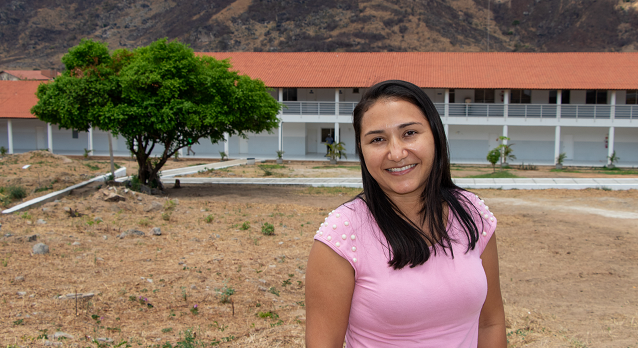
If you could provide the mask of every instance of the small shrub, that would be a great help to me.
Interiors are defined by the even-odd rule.
[[[519,167],[519,170],[538,170],[538,167],[532,164],[525,165],[523,162]]]
[[[0,146],[0,156],[4,156],[3,157],[7,154],[8,151],[7,148],[3,147],[5,146]]]
[[[228,159],[228,157],[226,153],[222,151],[219,152],[221,159],[221,161],[224,161]]]
[[[166,221],[170,221],[171,215],[171,214],[167,212],[163,212],[165,213],[161,213],[163,214],[161,215],[163,220]]]
[[[274,287],[269,288],[269,290],[270,293],[275,295],[279,297],[280,295],[279,291]]]
[[[172,331],[174,329],[170,328],[165,328],[161,330],[163,334],[164,333],[168,333]]]
[[[242,230],[248,230],[250,228],[250,224],[247,220],[246,222],[244,222],[240,228]]]
[[[26,197],[27,193],[24,187],[20,186],[10,186],[7,188],[8,196],[12,199],[21,199]]]
[[[130,188],[134,191],[140,192],[141,188],[141,181],[140,181],[138,176],[137,175],[133,175],[131,178],[130,184]]]
[[[268,236],[273,235],[274,235],[274,225],[267,222],[263,224],[261,229],[262,233],[263,234]]]
[[[190,307],[190,312],[194,315],[198,315],[198,306],[196,303],[191,309]]]
[[[280,317],[275,313],[271,311],[266,311],[268,312],[258,312],[256,315],[260,318],[267,319],[265,318],[269,318],[276,319]]]
[[[83,157],[87,160],[90,155],[92,151],[85,148],[84,149]]]
[[[144,218],[138,221],[139,225],[146,227],[148,227],[150,224],[150,220],[146,218]]]
[[[164,204],[164,209],[167,210],[174,210],[177,205],[177,201],[170,199],[168,199]]]
[[[204,220],[205,220],[206,223],[212,223],[214,220],[214,216],[212,215],[207,215]]]
[[[219,298],[221,303],[226,303],[230,302],[230,296],[232,296],[235,292],[235,290],[231,287],[225,286],[217,291],[221,292],[220,293]]]

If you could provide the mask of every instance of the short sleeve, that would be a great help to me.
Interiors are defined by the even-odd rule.
[[[479,237],[477,245],[481,255],[495,231],[497,224],[497,220],[493,213],[490,211],[488,206],[482,198],[470,192],[466,192],[465,195],[475,207],[477,211],[470,207],[474,221],[479,231]]]
[[[351,209],[343,205],[328,214],[324,221],[316,232],[314,239],[325,244],[340,256],[347,260],[351,265],[355,271],[355,279],[358,274],[358,248],[358,242],[352,219],[353,213]]]

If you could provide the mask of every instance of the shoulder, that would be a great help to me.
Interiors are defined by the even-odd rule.
[[[479,236],[477,244],[480,251],[482,253],[495,231],[497,224],[496,216],[490,210],[484,199],[473,193],[468,191],[458,190],[456,195],[460,202],[465,208],[465,210],[472,218],[479,232]]]
[[[355,278],[358,273],[358,250],[361,239],[361,232],[369,220],[369,211],[366,204],[358,198],[342,205],[328,214],[324,221],[316,232],[314,239],[325,244],[340,256],[347,260],[351,265],[355,271]]]

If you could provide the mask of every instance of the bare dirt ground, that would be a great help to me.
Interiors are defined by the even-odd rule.
[[[164,198],[124,192],[122,187],[116,188],[127,201],[106,203],[96,186],[84,188],[60,201],[23,213],[1,216],[0,253],[0,319],[0,344],[26,347],[43,345],[45,332],[52,342],[56,330],[74,336],[60,341],[66,346],[95,346],[90,340],[103,337],[147,347],[180,342],[180,332],[191,328],[202,341],[225,347],[302,347],[305,321],[304,298],[305,268],[314,233],[327,213],[357,193],[356,189],[210,185],[168,189]],[[638,347],[638,191],[568,190],[521,191],[482,190],[475,192],[484,198],[500,221],[497,233],[501,267],[501,282],[508,326],[509,347]],[[94,293],[89,300],[60,299],[57,296],[77,293]],[[50,254],[32,255],[32,245],[41,242],[49,246]],[[143,231],[145,236],[116,237],[129,229]],[[71,218],[64,207],[80,211],[84,216]],[[272,223],[275,235],[261,234]],[[150,234],[152,227],[161,227],[160,236]],[[37,241],[27,241],[31,235],[37,235]]]

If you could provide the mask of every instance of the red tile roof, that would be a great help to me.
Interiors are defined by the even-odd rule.
[[[48,80],[52,79],[42,74],[42,71],[38,70],[3,70],[5,71],[0,71],[0,73],[3,72],[7,73],[16,77],[20,79],[21,80]]]
[[[377,82],[389,79],[400,79],[409,81],[423,88],[462,88],[520,89],[638,89],[638,53],[491,53],[427,52],[350,53],[338,52],[329,53],[319,52],[282,53],[250,52],[224,52],[220,53],[197,53],[221,59],[229,58],[235,70],[255,78],[260,78],[269,87],[327,88],[367,87]]]
[[[0,118],[22,119],[29,118],[37,118],[29,110],[39,101],[35,95],[38,85],[42,83],[42,81],[0,81]]]

